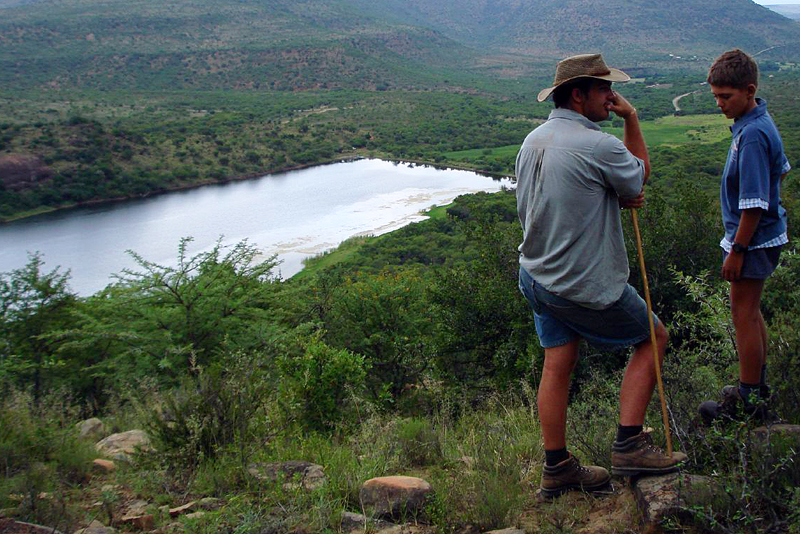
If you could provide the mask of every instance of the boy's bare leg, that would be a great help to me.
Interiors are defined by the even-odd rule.
[[[557,450],[566,446],[566,419],[570,379],[578,358],[579,338],[564,345],[556,347],[545,349],[545,362],[539,386],[537,400],[540,422],[546,450]]]
[[[759,384],[761,368],[766,362],[767,337],[765,324],[760,309],[760,302],[765,280],[743,278],[731,282],[731,311],[735,329],[740,371],[740,381],[749,384]]]
[[[620,424],[627,426],[637,426],[643,424],[647,407],[649,403],[656,384],[655,365],[653,355],[652,343],[648,337],[648,340],[637,345],[629,362],[622,382],[620,398]],[[660,361],[663,363],[668,337],[667,331],[660,321],[656,326],[656,339]]]

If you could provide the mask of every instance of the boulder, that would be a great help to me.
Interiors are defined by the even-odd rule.
[[[75,532],[74,534],[115,534],[116,530],[113,528],[104,526],[103,524],[96,520],[94,520],[86,527]]]
[[[755,440],[761,444],[765,444],[767,441],[774,443],[775,439],[800,443],[800,425],[784,424],[773,424],[773,425],[757,427],[753,431]]]
[[[79,433],[79,437],[88,439],[97,440],[102,439],[105,434],[105,428],[103,422],[97,418],[90,418],[76,424]]]
[[[145,515],[149,504],[146,500],[134,500],[126,504],[124,516],[138,516]]]
[[[671,473],[664,475],[640,478],[634,482],[634,491],[637,502],[644,521],[650,524],[659,524],[667,516],[681,515],[688,504],[695,503],[713,496],[717,489],[712,479],[704,476],[678,473]]]
[[[95,447],[97,451],[109,457],[119,460],[128,460],[132,454],[138,450],[151,450],[149,437],[143,430],[131,430],[129,431],[110,435],[96,443]]]
[[[275,482],[279,480],[285,481],[284,487],[288,489],[293,489],[298,486],[310,491],[317,489],[325,483],[326,477],[322,467],[318,465],[303,461],[288,461],[288,462],[265,464],[251,464],[248,469],[248,472],[257,479],[269,482]]]
[[[116,466],[113,462],[109,460],[99,459],[94,459],[93,462],[93,471],[100,473],[109,473],[115,470]]]
[[[420,478],[404,476],[390,476],[370,479],[363,484],[359,495],[362,507],[376,517],[382,517],[401,518],[407,514],[413,516],[420,511],[429,497],[433,492],[431,485],[426,481]]]

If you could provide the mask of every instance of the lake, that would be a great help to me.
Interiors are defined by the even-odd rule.
[[[224,244],[234,244],[246,238],[267,256],[277,254],[280,263],[277,274],[286,279],[303,269],[303,260],[329,250],[353,236],[382,234],[425,218],[420,212],[433,206],[447,204],[461,194],[497,190],[512,183],[466,171],[365,159],[269,175],[259,178],[168,193],[144,199],[59,211],[0,225],[0,273],[25,266],[29,254],[37,251],[42,254],[47,272],[57,266],[71,271],[70,288],[83,297],[97,292],[113,281],[112,275],[137,265],[125,251],[133,250],[147,260],[164,265],[175,265],[180,238],[190,236],[194,238],[188,250],[190,255],[211,249],[222,235]]]

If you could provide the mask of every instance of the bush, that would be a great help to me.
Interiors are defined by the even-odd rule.
[[[317,334],[304,341],[304,352],[298,356],[286,354],[277,361],[281,373],[280,392],[285,412],[302,426],[315,430],[333,429],[349,415],[354,407],[351,401],[357,398],[362,392],[368,367],[365,363],[364,357],[344,349],[336,349],[322,342]]]

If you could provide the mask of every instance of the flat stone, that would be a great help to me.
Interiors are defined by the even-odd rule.
[[[112,472],[117,468],[113,461],[101,459],[94,459],[93,462],[93,471],[101,473],[108,473]]]
[[[75,424],[77,429],[78,429],[79,437],[87,439],[98,440],[104,437],[105,433],[105,428],[103,422],[97,418],[91,418]]]
[[[659,524],[667,516],[681,515],[686,506],[714,493],[716,488],[712,479],[704,476],[678,473],[671,473],[665,475],[640,478],[634,482],[634,493],[643,519],[650,524]]]
[[[168,510],[170,517],[176,517],[184,514],[191,511],[196,507],[197,503],[193,501],[184,505],[174,508]]]
[[[198,512],[191,513],[184,516],[185,518],[190,519],[197,519],[203,517],[207,513],[203,511],[196,511]]]
[[[370,479],[363,484],[359,496],[363,508],[376,517],[401,517],[407,514],[413,514],[420,511],[428,498],[433,492],[431,485],[426,481],[420,478],[404,476],[389,476]]]
[[[138,450],[150,450],[150,440],[147,434],[141,430],[131,430],[129,431],[110,435],[96,443],[95,447],[97,451],[109,457],[119,460],[127,460]]]
[[[265,464],[252,464],[248,467],[248,471],[254,478],[273,483],[281,479],[285,481],[284,487],[289,490],[301,487],[309,491],[317,489],[325,483],[326,479],[322,466],[308,462],[302,461],[288,461],[288,462]]]
[[[28,534],[61,534],[60,532],[52,527],[35,524],[26,522],[18,521],[11,519],[7,519],[0,517],[0,533],[11,532],[9,533]]]
[[[151,514],[145,514],[141,515],[128,515],[124,516],[120,519],[120,523],[131,526],[140,530],[150,530],[154,528],[155,524],[155,517]]]
[[[114,528],[105,526],[97,520],[93,520],[87,527],[83,529],[78,530],[73,534],[113,534],[117,531]]]

